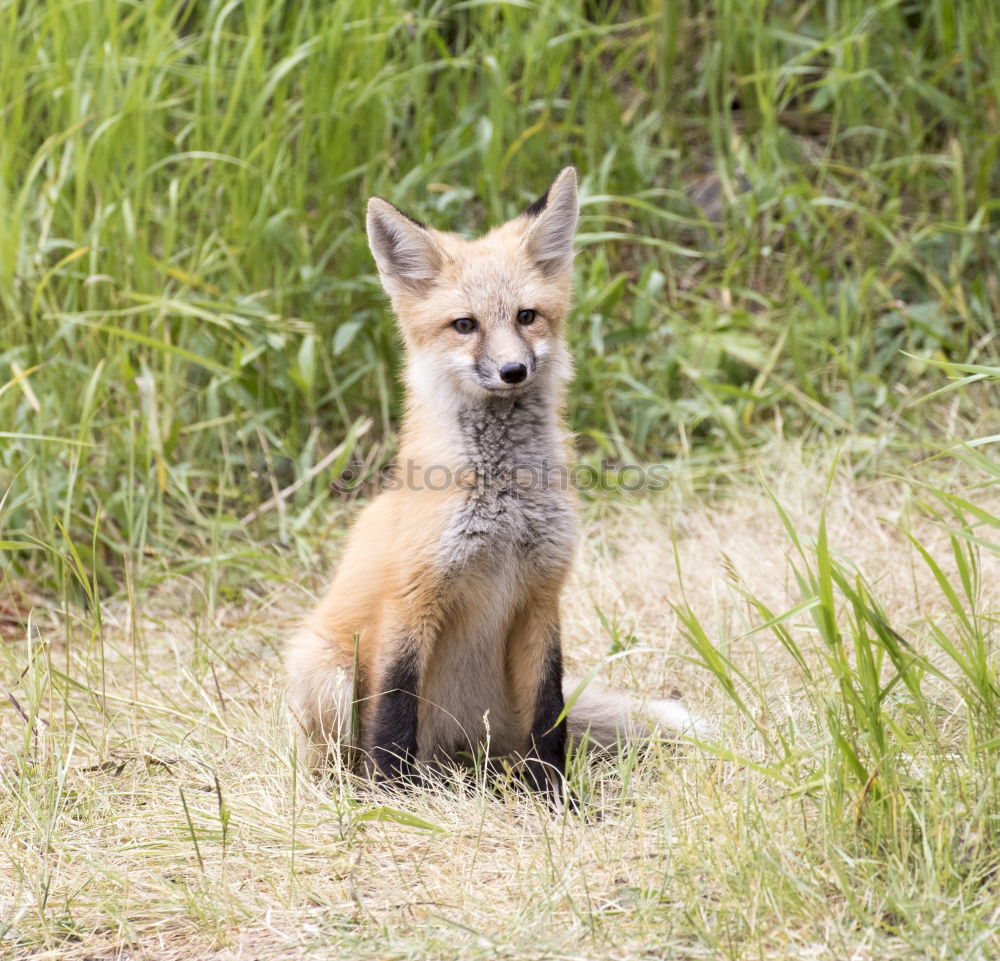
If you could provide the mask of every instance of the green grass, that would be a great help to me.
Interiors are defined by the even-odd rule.
[[[226,3],[203,0],[0,2],[0,932],[13,957],[211,957],[640,957],[995,957],[1000,682],[996,675],[999,564],[997,495],[1000,137],[1000,10],[988,0],[624,3]],[[477,233],[529,204],[565,163],[578,165],[583,203],[571,338],[577,372],[567,407],[583,461],[668,463],[672,484],[663,495],[589,497],[590,535],[566,607],[571,656],[582,669],[627,649],[606,671],[625,688],[682,686],[694,706],[720,719],[719,735],[701,749],[579,770],[581,785],[607,812],[599,823],[560,819],[472,785],[445,785],[404,804],[403,823],[351,786],[312,783],[296,769],[276,675],[281,635],[330,570],[352,511],[396,448],[399,345],[363,238],[364,201],[377,192],[438,227]],[[367,484],[331,497],[329,484],[349,465]]]
[[[7,3],[0,7],[0,451],[7,538],[61,543],[57,520],[109,590],[125,561],[198,554],[256,503],[308,471],[365,414],[387,442],[396,423],[398,347],[361,230],[364,202],[378,192],[441,227],[475,232],[514,213],[542,190],[562,163],[576,163],[584,179],[574,343],[578,372],[569,409],[586,451],[618,459],[658,459],[759,446],[776,432],[874,439],[889,419],[925,440],[935,432],[905,407],[927,375],[926,359],[996,364],[996,198],[1000,193],[1000,20],[992,3],[731,3],[715,5],[431,4],[412,11],[385,3]],[[4,563],[51,590],[65,590],[46,552],[5,551]],[[326,475],[300,489],[281,538],[311,529]]]

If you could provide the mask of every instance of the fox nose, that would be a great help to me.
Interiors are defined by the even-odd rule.
[[[501,366],[499,373],[501,378],[505,383],[512,384],[516,384],[525,380],[527,376],[527,368],[525,364],[521,363],[508,363]]]

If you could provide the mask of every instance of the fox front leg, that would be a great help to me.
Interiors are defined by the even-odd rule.
[[[390,659],[384,671],[382,687],[373,712],[365,762],[366,772],[373,781],[382,784],[406,783],[412,780],[417,753],[418,715],[418,700],[420,681],[419,659],[415,647],[406,646]]]
[[[518,712],[529,721],[523,767],[526,782],[534,791],[547,794],[557,805],[563,802],[566,796],[564,777],[567,749],[567,731],[565,718],[561,717],[564,708],[562,655],[557,600],[554,596],[541,598],[526,608],[516,620],[508,641],[508,663]]]
[[[529,738],[529,751],[526,761],[526,778],[533,790],[546,793],[557,805],[566,800],[565,774],[567,749],[567,731],[565,718],[561,716],[564,709],[562,653],[559,638],[559,631],[557,626],[552,631],[545,657],[543,671],[538,687]]]

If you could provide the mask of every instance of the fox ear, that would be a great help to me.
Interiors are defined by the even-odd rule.
[[[532,220],[525,233],[523,243],[525,251],[543,273],[547,275],[569,270],[573,256],[573,241],[578,219],[577,176],[574,167],[566,167],[558,175],[546,193],[528,208],[522,216]]]
[[[367,211],[367,232],[370,246],[385,290],[391,296],[406,291],[419,291],[427,287],[434,279],[442,265],[442,253],[438,244],[425,226],[407,216],[387,201],[374,197],[369,200]]]

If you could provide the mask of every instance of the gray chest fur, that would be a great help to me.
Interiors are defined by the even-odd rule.
[[[534,578],[563,569],[569,564],[575,542],[575,513],[567,496],[568,474],[559,453],[559,434],[548,403],[530,396],[512,401],[500,398],[482,407],[459,412],[459,427],[466,462],[462,476],[463,497],[446,530],[440,559],[448,574],[488,573],[491,568],[513,566]]]

